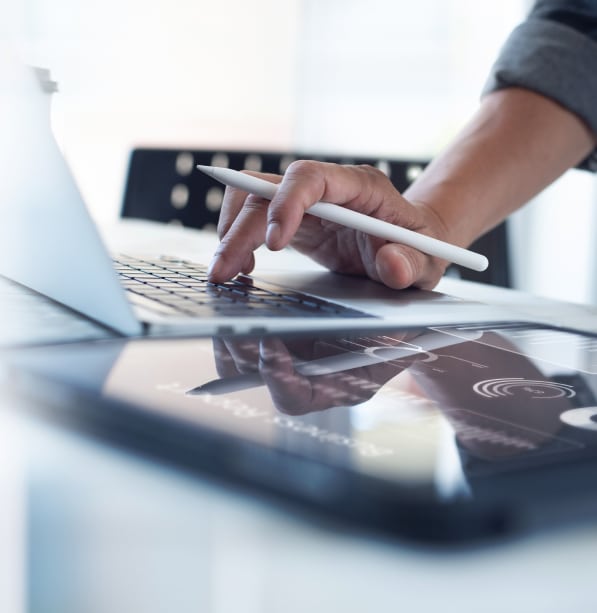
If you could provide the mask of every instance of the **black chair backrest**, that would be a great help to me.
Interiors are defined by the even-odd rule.
[[[216,228],[223,194],[223,187],[215,183],[212,179],[195,169],[196,164],[219,166],[282,174],[291,162],[297,159],[310,159],[343,164],[368,164],[377,167],[385,173],[400,192],[404,191],[423,169],[426,162],[355,156],[338,156],[302,153],[208,150],[189,150],[154,148],[138,148],[133,150],[130,157],[121,216],[177,224],[200,229]],[[478,240],[471,248],[485,254],[490,260],[489,270],[480,273],[457,267],[459,275],[465,279],[509,287],[510,283],[507,249],[506,226],[502,224]]]

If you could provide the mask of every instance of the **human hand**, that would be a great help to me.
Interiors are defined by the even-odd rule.
[[[236,385],[265,385],[276,409],[284,414],[299,415],[321,411],[338,406],[357,405],[369,399],[388,381],[420,357],[417,346],[408,342],[403,334],[394,334],[391,339],[386,334],[382,337],[359,337],[358,342],[362,349],[358,351],[352,342],[347,349],[342,341],[309,338],[283,341],[279,338],[269,337],[251,339],[227,338],[213,338],[214,354],[218,373],[221,379],[196,388],[204,391],[227,388],[234,390]]]
[[[405,200],[381,171],[369,166],[342,166],[323,162],[299,161],[291,164],[283,177],[275,175],[257,175],[280,184],[275,197],[271,202],[234,188],[227,188],[218,225],[218,233],[221,241],[210,266],[210,280],[222,283],[240,272],[250,273],[254,266],[254,250],[264,243],[272,250],[279,250],[289,245],[335,272],[366,276],[397,289],[413,286],[429,289],[435,286],[443,274],[448,262],[424,254],[413,248],[383,240],[346,227],[305,214],[310,206],[318,201],[332,202],[420,233],[445,240],[447,231],[440,217],[429,207]]]

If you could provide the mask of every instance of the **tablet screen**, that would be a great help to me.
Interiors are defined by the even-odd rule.
[[[591,452],[597,441],[597,338],[577,332],[526,323],[487,323],[332,334],[169,340],[132,340],[43,349],[32,353],[20,364],[52,378],[99,392],[104,399],[124,401],[142,414],[160,415],[167,422],[183,424],[193,433],[219,432],[238,440],[411,487],[431,488],[442,500],[470,496],[476,479]]]

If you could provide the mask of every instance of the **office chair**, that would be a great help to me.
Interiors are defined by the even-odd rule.
[[[276,152],[205,150],[186,150],[151,148],[136,148],[131,152],[124,194],[121,216],[170,223],[175,223],[194,228],[207,229],[216,227],[223,195],[223,187],[194,168],[197,164],[219,166],[282,174],[291,162],[297,159],[307,159],[346,164],[367,164],[375,166],[384,172],[400,192],[404,191],[423,169],[426,162],[355,156],[338,156],[303,153],[299,154]],[[482,253],[490,259],[490,266],[486,271],[478,272],[455,266],[451,267],[461,278],[511,288],[511,281],[508,258],[506,226],[504,222],[473,243],[471,249]]]

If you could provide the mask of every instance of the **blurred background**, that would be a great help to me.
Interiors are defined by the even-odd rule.
[[[217,0],[105,0],[101,3],[77,0],[23,0],[3,9],[6,15],[0,29],[17,41],[27,61],[49,68],[60,86],[53,107],[54,130],[94,217],[101,222],[113,221],[119,214],[129,152],[135,146],[280,150],[429,159],[438,153],[475,109],[489,68],[510,30],[523,19],[532,4],[531,0],[503,0],[498,4],[465,0],[285,0]],[[597,231],[595,178],[586,172],[571,171],[509,222],[515,287],[546,296],[596,304],[597,300],[595,235]]]

